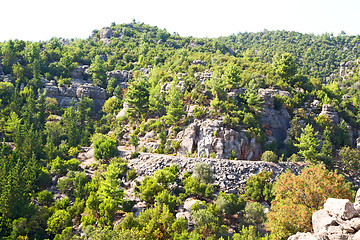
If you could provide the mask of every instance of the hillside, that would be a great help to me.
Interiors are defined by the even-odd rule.
[[[245,33],[213,39],[205,38],[182,37],[143,23],[133,22],[94,30],[88,39],[68,39],[56,38],[42,42],[27,42],[20,40],[10,40],[0,44],[0,133],[3,139],[0,150],[0,237],[6,239],[216,239],[224,238],[241,239],[246,236],[256,239],[283,239],[299,231],[311,231],[311,214],[321,208],[328,197],[351,198],[351,191],[358,188],[360,135],[359,54],[360,38],[355,36],[325,34],[320,36],[282,31],[265,31],[257,33]],[[299,223],[295,226],[286,221],[287,217]]]

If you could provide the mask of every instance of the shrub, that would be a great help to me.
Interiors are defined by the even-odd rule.
[[[271,179],[273,175],[272,172],[263,171],[251,177],[247,180],[245,190],[245,196],[250,200],[259,202],[262,201],[266,201],[270,202],[273,196],[272,195],[272,186]]]
[[[261,161],[268,162],[272,162],[277,163],[278,161],[278,156],[272,151],[266,151],[262,154]]]
[[[334,198],[351,199],[351,188],[342,175],[338,175],[334,172],[329,171],[322,165],[310,165],[304,169],[300,175],[292,174],[289,170],[281,175],[274,185],[273,190],[275,197],[271,205],[271,210],[268,214],[268,221],[266,224],[267,230],[271,231],[275,239],[283,239],[297,232],[311,231],[311,219],[312,213],[320,209],[328,198]]]
[[[351,148],[346,146],[346,147],[341,148],[340,152],[339,153],[339,158],[341,162],[342,163],[349,169],[356,171],[359,170],[359,163],[360,159],[359,152],[357,149],[351,149]]]
[[[194,167],[194,171],[193,176],[201,182],[206,184],[209,183],[213,182],[213,171],[210,165],[206,163],[197,163]]]
[[[241,225],[249,226],[251,225],[256,226],[260,225],[264,223],[266,219],[264,211],[266,209],[258,202],[247,202],[245,208],[243,212],[243,219]]]
[[[94,147],[94,155],[95,159],[99,160],[101,159],[108,160],[116,155],[118,150],[117,149],[117,143],[115,139],[101,134],[95,134],[92,139]]]

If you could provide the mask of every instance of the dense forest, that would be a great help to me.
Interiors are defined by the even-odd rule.
[[[71,39],[53,38],[48,41],[34,42],[11,40],[0,43],[0,132],[2,139],[0,146],[0,239],[7,239],[250,239],[284,239],[300,231],[312,231],[311,214],[322,207],[328,197],[353,199],[358,185],[360,134],[360,50],[360,36],[323,34],[317,35],[283,31],[266,31],[255,33],[244,33],[218,38],[203,38],[183,37],[149,25],[134,21],[128,24],[113,24],[100,30],[94,30],[88,39]],[[277,166],[284,168],[282,174],[277,174],[270,169],[251,171],[239,188],[229,187],[230,181],[237,183],[239,177],[228,174],[221,181],[216,164],[240,164],[244,160],[252,161],[249,166]],[[162,156],[176,159],[174,164],[159,167],[153,171],[142,171],[139,166],[146,157],[154,161]],[[183,159],[195,160],[195,164],[188,168],[182,163]]]

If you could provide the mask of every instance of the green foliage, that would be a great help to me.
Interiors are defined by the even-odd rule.
[[[117,144],[116,140],[110,137],[101,134],[97,134],[92,137],[92,140],[94,148],[94,157],[98,160],[102,159],[104,160],[108,160],[116,155],[118,150],[117,149]]]
[[[271,172],[263,171],[251,177],[247,180],[245,190],[245,196],[250,200],[258,202],[266,201],[269,202],[273,199],[272,192],[272,186],[271,179],[273,175],[273,173]]]
[[[262,154],[261,159],[261,161],[268,162],[272,162],[277,163],[278,161],[278,156],[272,151],[266,151]]]
[[[237,198],[233,193],[227,194],[223,192],[220,192],[216,201],[216,206],[224,213],[230,215],[232,215],[242,210],[244,206],[244,202],[242,198]]]
[[[358,171],[359,169],[359,164],[360,158],[359,151],[356,149],[351,149],[351,148],[346,146],[341,148],[339,154],[339,159],[341,163],[345,165],[348,169],[355,171]]]
[[[206,184],[209,183],[213,182],[213,171],[210,165],[205,163],[196,163],[194,167],[193,177],[198,180],[198,181]]]
[[[63,210],[58,210],[48,219],[47,224],[48,227],[47,227],[46,231],[51,234],[57,234],[62,232],[66,227],[71,226],[71,219],[70,215],[67,211]]]
[[[266,219],[266,217],[264,212],[265,208],[258,202],[247,202],[244,210],[243,211],[243,218],[241,222],[241,225],[250,226],[258,226],[264,223]]]
[[[318,147],[320,140],[315,136],[319,133],[313,131],[315,130],[313,128],[310,124],[307,124],[300,136],[300,137],[296,139],[299,141],[299,144],[293,144],[300,149],[299,153],[302,155],[306,162],[307,161],[312,162],[316,162],[317,158],[317,153],[318,153],[316,149]]]

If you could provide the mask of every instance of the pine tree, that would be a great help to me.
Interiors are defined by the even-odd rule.
[[[299,141],[299,144],[293,144],[300,149],[299,153],[303,156],[306,161],[312,162],[316,162],[317,160],[317,153],[316,148],[318,147],[320,140],[315,136],[319,133],[318,132],[314,133],[314,130],[312,126],[313,125],[307,124],[300,136],[300,137],[296,139]]]
[[[184,107],[183,102],[181,98],[182,94],[178,86],[177,86],[174,81],[171,85],[170,91],[166,97],[166,102],[167,100],[168,104],[166,107],[167,112],[165,117],[166,121],[166,124],[171,125],[178,123],[181,120],[185,113],[184,111]]]

